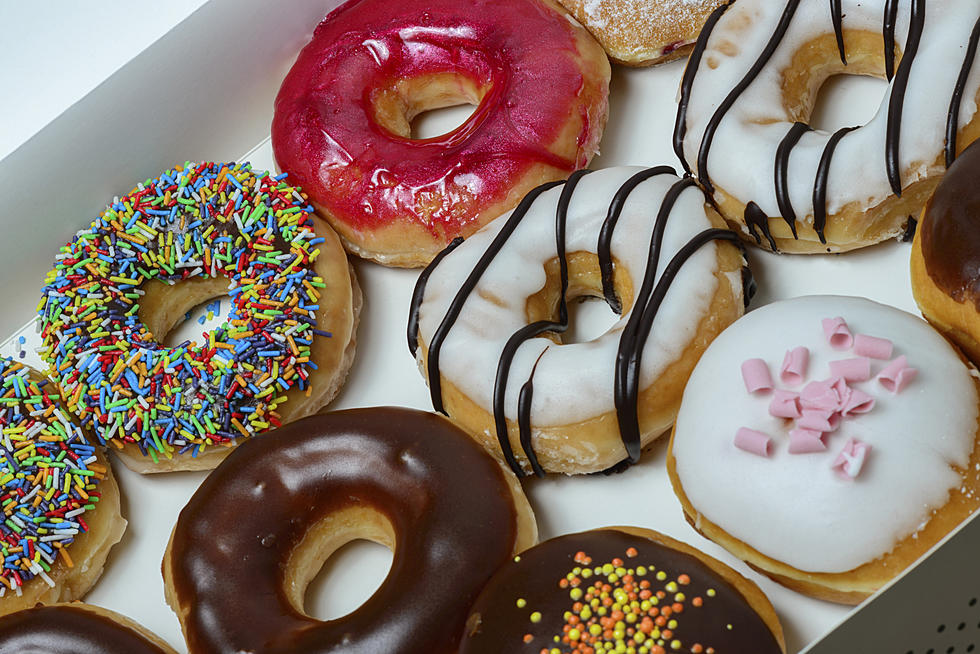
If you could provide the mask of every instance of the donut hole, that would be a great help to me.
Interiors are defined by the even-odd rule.
[[[867,124],[879,110],[888,87],[885,77],[885,63],[880,33],[845,30],[844,37],[847,66],[841,62],[834,34],[825,34],[808,42],[796,52],[789,67],[784,70],[781,86],[783,106],[792,121],[805,122],[815,129],[833,132],[840,128]],[[900,53],[896,47],[895,67],[900,62]]]
[[[363,508],[350,508],[330,514],[313,525],[294,550],[286,565],[284,590],[289,601],[296,610],[314,619],[323,620],[337,619],[354,611],[370,598],[383,583],[391,567],[395,540],[393,528],[387,517],[377,511]]]
[[[375,121],[382,127],[393,134],[406,139],[427,140],[449,136],[472,119],[491,86],[460,74],[439,73],[398,80],[371,95]]]
[[[558,344],[584,343],[597,339],[607,332],[621,318],[606,303],[593,301],[603,298],[601,275],[598,258],[595,254],[586,252],[575,252],[567,255],[568,267],[568,286],[566,297],[568,307],[569,327],[564,333],[547,335]],[[542,289],[527,299],[525,311],[529,323],[541,320],[557,321],[559,317],[559,306],[561,287],[560,264],[556,257],[545,263],[546,282]],[[624,308],[624,314],[633,303],[633,288],[632,281],[623,266],[616,266],[614,260],[614,289]]]
[[[218,299],[226,315],[231,301],[228,295],[229,281],[226,277],[197,277],[181,281],[173,286],[154,280],[145,283],[140,287],[144,292],[137,315],[151,334],[152,338],[165,347],[176,347],[187,341],[193,342],[201,337],[201,333],[208,328],[207,324],[202,325],[198,320],[202,315],[206,317],[208,304]]]

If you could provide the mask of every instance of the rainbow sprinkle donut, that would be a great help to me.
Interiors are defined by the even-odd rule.
[[[84,594],[101,573],[108,550],[121,538],[127,522],[120,517],[118,490],[101,449],[93,446],[79,427],[67,416],[57,393],[48,393],[53,387],[34,370],[9,358],[0,360],[0,506],[3,514],[0,520],[0,615],[30,607],[40,602],[70,601]]]
[[[225,446],[316,410],[332,398],[343,381],[352,357],[360,294],[336,235],[312,222],[306,196],[277,176],[253,172],[248,164],[187,163],[139,185],[126,196],[114,200],[93,223],[62,248],[46,281],[39,310],[43,357],[50,365],[70,410],[105,443],[115,444],[127,465],[141,472],[211,468],[230,450]],[[158,341],[183,318],[188,308],[227,292],[234,306],[226,321],[196,341],[169,347]]]

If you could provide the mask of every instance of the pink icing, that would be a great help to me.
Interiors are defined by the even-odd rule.
[[[743,450],[759,456],[767,457],[771,455],[772,442],[768,435],[762,432],[742,427],[737,430],[734,440],[735,446]]]
[[[798,418],[801,414],[799,403],[799,394],[794,392],[778,389],[773,392],[773,397],[769,405],[769,414],[775,417],[789,418],[793,419]]]
[[[585,82],[576,62],[575,28],[570,20],[544,4],[522,0],[401,0],[351,0],[333,12],[318,26],[310,43],[302,50],[278,92],[272,128],[272,143],[277,164],[320,206],[355,229],[370,229],[407,219],[448,241],[469,226],[468,233],[493,216],[479,217],[480,208],[505,200],[517,178],[534,165],[545,164],[565,174],[585,165],[597,148],[606,108],[606,89],[592,107],[578,108]],[[472,116],[451,132],[434,138],[417,140],[394,134],[374,120],[374,102],[401,80],[424,79],[438,75],[449,75],[486,91]],[[557,139],[569,115],[580,115],[585,124],[573,159],[559,158],[545,147]]]
[[[781,379],[784,383],[792,385],[798,385],[803,382],[805,377],[809,360],[809,350],[805,347],[800,346],[788,351],[785,356],[781,369]]]
[[[853,358],[829,362],[830,374],[835,377],[839,377],[848,382],[856,382],[869,380],[871,376],[871,370],[870,359],[864,356]]]
[[[842,317],[822,319],[822,325],[824,333],[830,345],[836,349],[845,349],[850,348],[853,342],[853,337],[846,323]]]
[[[818,452],[825,450],[824,434],[819,431],[805,428],[797,428],[789,431],[790,441],[788,449],[790,454],[802,454]]]
[[[887,390],[893,393],[898,393],[905,389],[917,375],[917,369],[908,367],[906,356],[900,355],[883,369],[879,374],[877,378],[880,384]]]
[[[855,479],[860,473],[868,454],[871,449],[871,445],[854,438],[848,440],[832,465],[832,467],[842,479],[849,480]]]
[[[870,336],[862,334],[858,334],[854,339],[854,350],[855,354],[876,359],[887,360],[892,356],[893,348],[892,342],[888,339]]]
[[[750,393],[761,391],[766,392],[773,389],[773,381],[768,366],[764,360],[757,358],[745,360],[741,366],[741,370],[746,389]]]

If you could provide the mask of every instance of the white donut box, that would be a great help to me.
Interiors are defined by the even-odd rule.
[[[113,196],[129,191],[133,184],[186,160],[250,160],[257,169],[273,167],[269,131],[275,94],[286,71],[317,23],[339,0],[191,0],[198,8],[0,161],[0,301],[0,334],[10,335],[1,351],[37,365],[33,317],[42,281],[59,246],[90,221]],[[665,532],[722,559],[758,583],[776,606],[791,652],[936,654],[973,651],[980,638],[980,521],[969,521],[894,583],[855,609],[808,599],[771,582],[696,533],[684,520],[666,477],[664,438],[633,468],[621,475],[530,480],[524,485],[537,515],[541,538],[612,524],[638,525]],[[165,602],[159,564],[176,515],[204,477],[200,472],[142,477],[116,464],[129,530],[111,555],[105,574],[86,599],[132,617],[182,651],[186,651],[177,620]],[[355,362],[348,382],[332,408],[398,404],[431,410],[427,390],[405,345],[405,322],[417,271],[392,270],[359,261],[354,262],[365,294]],[[917,313],[908,283],[908,243],[891,242],[844,256],[777,256],[750,249],[750,263],[760,288],[751,306],[814,292],[864,296]],[[669,145],[683,61],[652,69],[613,68],[609,123],[593,168],[624,164],[679,165]],[[382,581],[390,563],[390,552],[378,545],[356,542],[331,559],[306,596],[308,613],[322,619],[343,615],[369,596]],[[829,129],[866,121],[876,109],[885,83],[848,77],[831,85],[824,95],[849,101],[820,107],[818,125]],[[579,307],[574,318],[580,340],[598,333],[614,320],[605,305],[596,301]],[[466,109],[439,112],[419,127],[430,135],[441,133],[466,117]],[[190,319],[172,341],[199,336],[204,327]]]

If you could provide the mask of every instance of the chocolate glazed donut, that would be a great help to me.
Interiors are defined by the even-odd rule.
[[[135,624],[123,617],[101,608],[77,604],[41,606],[0,617],[0,654],[77,654],[81,652],[98,652],[102,654],[173,654],[174,650],[162,643],[154,642],[135,629]]]
[[[532,544],[537,536],[532,514],[515,478],[449,421],[433,414],[396,407],[346,411],[309,417],[242,445],[206,479],[179,516],[162,565],[169,601],[181,621],[190,652],[361,653],[455,652],[469,606],[494,571],[515,553]],[[379,589],[356,611],[340,619],[322,622],[302,614],[304,589],[333,550],[357,537],[375,540],[394,549],[391,570]]]

